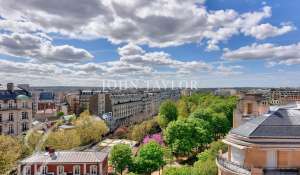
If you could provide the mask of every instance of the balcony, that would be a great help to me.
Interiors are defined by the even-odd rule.
[[[251,175],[251,170],[243,166],[233,162],[229,161],[225,156],[222,155],[217,157],[216,162],[219,168],[220,167],[221,169],[225,169],[223,170],[228,171],[238,175]]]

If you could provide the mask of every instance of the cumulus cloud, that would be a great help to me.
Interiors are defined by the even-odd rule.
[[[281,28],[270,25],[272,24],[267,23],[266,24],[256,25],[258,26],[253,26],[245,30],[245,34],[248,35],[254,36],[256,38],[261,40],[270,37],[272,37],[284,34],[289,32],[295,29],[296,28],[292,26],[287,24],[284,24]]]
[[[51,62],[62,62],[66,63],[71,62],[80,62],[89,60],[93,57],[88,51],[68,45],[64,45],[56,46],[52,45],[51,41],[40,35],[41,36],[29,34],[11,33],[13,34],[0,34],[0,53],[18,57],[26,57],[32,59],[36,61]]]
[[[138,65],[146,67],[146,66],[159,67],[159,66],[171,68],[175,69],[180,73],[188,73],[195,72],[208,71],[212,69],[211,65],[201,61],[181,61],[174,59],[168,54],[164,52],[146,52],[140,47],[136,45],[132,44],[128,44],[123,47],[119,48],[120,60],[122,62]]]
[[[20,31],[29,31],[33,32],[40,31],[56,33],[65,36],[82,39],[92,39],[103,38],[107,39],[113,43],[125,43],[146,44],[153,47],[157,47],[178,46],[186,43],[203,42],[207,42],[207,50],[214,50],[219,49],[219,43],[226,41],[234,35],[242,34],[261,39],[272,37],[284,34],[294,29],[289,23],[279,27],[274,26],[268,23],[262,23],[263,19],[271,17],[271,8],[266,6],[260,11],[249,12],[241,14],[232,9],[207,11],[203,0],[188,0],[184,1],[180,0],[133,0],[129,1],[109,0],[89,0],[88,3],[84,0],[79,0],[75,3],[71,0],[56,0],[48,1],[26,0],[20,2],[16,0],[4,1],[6,0],[0,0],[0,14],[4,19],[0,21],[0,26],[7,30]]]
[[[235,50],[227,50],[223,55],[224,59],[237,60],[258,60],[262,59],[268,61],[270,66],[272,66],[277,63],[281,64],[285,64],[289,65],[294,64],[299,64],[300,62],[300,43],[288,45],[277,45],[269,43],[264,43],[266,44],[253,44],[249,46],[245,46]]]

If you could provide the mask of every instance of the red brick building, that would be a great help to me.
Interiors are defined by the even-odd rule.
[[[37,153],[21,161],[18,168],[18,174],[25,175],[107,175],[108,167],[108,152],[81,152],[63,151],[60,152],[51,153],[45,152],[41,153]]]

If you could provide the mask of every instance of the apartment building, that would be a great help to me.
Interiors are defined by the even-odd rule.
[[[26,90],[16,87],[15,88],[13,83],[8,83],[6,88],[2,87],[0,89],[0,134],[11,135],[16,136],[21,134],[24,133],[31,128],[32,122],[32,101],[30,93]]]
[[[142,121],[157,114],[158,114],[159,107],[161,102],[167,99],[177,100],[180,96],[180,91],[174,91],[141,91],[131,92],[127,91],[113,92],[106,92],[94,94],[90,99],[89,106],[90,111],[92,114],[100,116],[107,115],[111,116],[109,125],[111,129],[113,129],[119,126],[127,125],[131,123],[134,123]]]
[[[300,89],[292,88],[281,88],[277,89],[271,89],[270,92],[270,104],[275,105],[283,105],[288,104],[292,102],[295,102],[300,101]]]
[[[57,103],[55,98],[55,94],[52,92],[40,91],[42,92],[33,92],[34,96],[34,106],[35,104],[34,113],[34,118],[41,121],[51,120],[56,119],[57,113],[59,111],[58,107],[58,103]]]

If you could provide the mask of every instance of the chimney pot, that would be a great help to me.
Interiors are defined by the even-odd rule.
[[[12,92],[14,89],[14,84],[12,83],[7,83],[7,90],[8,90]]]

